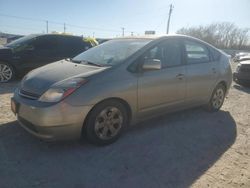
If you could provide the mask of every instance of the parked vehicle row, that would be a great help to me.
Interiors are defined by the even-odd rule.
[[[246,61],[242,61],[238,63],[236,70],[233,75],[233,80],[237,83],[241,85],[249,84],[250,82],[250,60],[244,60]]]
[[[49,140],[75,139],[85,135],[91,143],[103,145],[112,143],[119,138],[127,126],[136,122],[165,113],[202,105],[210,111],[218,111],[221,107],[232,82],[232,75],[229,57],[214,47],[197,39],[185,36],[175,35],[161,37],[124,38],[111,40],[90,49],[74,57],[70,62],[63,60],[41,67],[30,72],[25,76],[16,90],[11,101],[12,110],[16,115],[21,126],[32,134],[42,139]]]
[[[239,52],[241,53],[237,53],[234,58],[233,57],[234,62],[238,62],[246,60],[250,60],[250,53],[248,52]]]
[[[0,83],[9,81],[14,79],[15,77],[22,76],[29,71],[52,62],[67,58],[72,58],[82,52],[92,47],[98,45],[92,40],[87,40],[81,37],[68,35],[50,34],[41,34],[39,35],[30,35],[23,37],[8,44],[4,47],[0,49]]]

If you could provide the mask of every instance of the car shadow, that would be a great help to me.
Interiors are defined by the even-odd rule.
[[[232,86],[236,89],[244,92],[250,94],[250,84],[246,85],[248,84],[243,85],[245,86],[241,85],[235,84]]]
[[[216,113],[208,113],[198,108],[159,117],[130,127],[126,133],[114,144],[103,147],[97,147],[84,142],[75,141],[67,142],[59,142],[49,143],[38,140],[20,128],[16,121],[5,124],[0,126],[0,187],[77,187],[165,187],[189,187],[193,183],[223,155],[234,142],[236,138],[236,124],[230,113],[225,111],[220,111]]]

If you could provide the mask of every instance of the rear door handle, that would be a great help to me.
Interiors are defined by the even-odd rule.
[[[175,76],[177,77],[176,78],[180,80],[182,80],[184,78],[184,74],[179,74]]]

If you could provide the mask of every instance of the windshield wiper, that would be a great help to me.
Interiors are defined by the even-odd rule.
[[[81,63],[81,61],[79,61],[71,59],[70,61],[74,63],[78,63],[77,64]],[[66,60],[67,60],[67,59],[66,58]]]

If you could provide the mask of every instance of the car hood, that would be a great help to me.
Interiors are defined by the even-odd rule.
[[[99,67],[86,65],[78,64],[62,60],[42,67],[34,70],[27,74],[23,79],[20,86],[20,89],[26,92],[37,95],[41,95],[45,92],[54,84],[60,81],[73,77],[83,77],[85,78],[89,76],[100,72],[108,68],[106,67]]]

